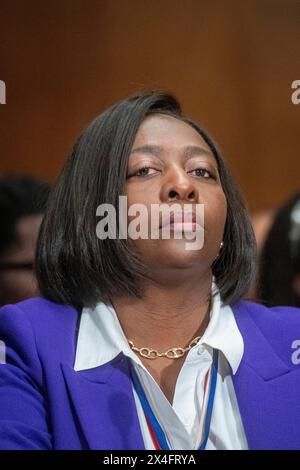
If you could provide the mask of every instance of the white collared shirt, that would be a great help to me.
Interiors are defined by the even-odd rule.
[[[248,448],[247,442],[234,389],[231,375],[236,373],[243,355],[244,348],[243,339],[237,326],[231,307],[223,304],[218,291],[213,298],[209,324],[204,334],[197,344],[189,351],[177,379],[174,396],[172,405],[167,399],[157,383],[138,357],[130,347],[121,326],[113,306],[100,303],[93,309],[83,308],[80,324],[74,370],[78,371],[97,367],[114,359],[121,351],[129,358],[137,373],[151,407],[162,427],[172,449],[177,450],[190,450],[198,447],[202,439],[205,402],[203,406],[203,393],[205,376],[212,363],[212,352],[213,348],[219,349],[219,359],[217,380],[214,404],[209,434],[206,450],[244,449]],[[143,438],[146,449],[154,449],[153,443],[139,398],[133,386],[133,391]],[[217,288],[213,282],[212,288]]]

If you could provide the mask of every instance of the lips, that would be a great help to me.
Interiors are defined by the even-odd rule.
[[[195,230],[203,227],[203,221],[199,214],[195,212],[191,211],[187,212],[188,211],[179,211],[177,212],[172,212],[171,214],[167,213],[162,215],[162,220],[160,226],[161,229],[168,226],[175,231],[180,230],[180,231],[185,230],[185,231],[190,230]]]

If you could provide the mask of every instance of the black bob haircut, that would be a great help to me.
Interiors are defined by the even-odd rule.
[[[256,245],[253,231],[245,205],[216,145],[203,129],[191,120],[183,116],[181,106],[172,95],[162,92],[149,92],[139,94],[119,102],[97,117],[86,129],[79,138],[51,195],[41,228],[36,259],[36,271],[41,293],[47,298],[58,303],[69,304],[76,307],[93,306],[98,302],[110,303],[112,298],[121,295],[131,295],[142,298],[142,293],[137,282],[147,278],[146,267],[130,247],[127,240],[119,239],[111,239],[99,240],[96,235],[96,208],[103,203],[113,204],[118,212],[118,197],[124,193],[128,160],[136,134],[144,118],[151,114],[165,114],[170,115],[191,125],[202,137],[210,148],[217,162],[221,182],[227,201],[227,217],[224,233],[224,246],[211,268],[224,303],[232,304],[241,299],[248,289],[256,270]]]

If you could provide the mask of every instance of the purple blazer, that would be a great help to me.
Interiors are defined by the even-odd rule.
[[[144,449],[143,441],[131,386],[127,361],[122,353],[109,363],[89,370],[74,372],[74,368],[78,326],[80,316],[74,308],[59,305],[41,298],[33,298],[17,304],[3,307],[0,311],[0,338],[6,345],[7,364],[0,364],[0,449]],[[300,366],[291,356],[296,353],[291,344],[296,340],[300,340],[300,309],[285,307],[268,308],[251,302],[240,301],[232,307],[239,328],[244,339],[245,351],[237,373],[232,377],[245,431],[250,449],[300,449]]]

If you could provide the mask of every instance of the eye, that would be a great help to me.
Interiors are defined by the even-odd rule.
[[[214,175],[208,170],[204,168],[196,168],[196,169],[189,172],[190,173],[196,172],[195,176],[197,176],[202,177],[206,179],[216,179]]]
[[[142,168],[141,168],[134,173],[130,175],[129,176],[129,177],[134,176],[142,177],[149,176],[153,174],[157,171],[155,168],[149,167],[144,167]]]

